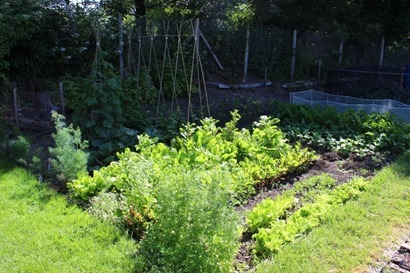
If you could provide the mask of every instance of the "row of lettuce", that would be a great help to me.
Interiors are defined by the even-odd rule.
[[[334,180],[326,175],[313,178],[298,185],[274,199],[266,199],[247,214],[245,224],[234,207],[246,201],[259,187],[275,183],[288,174],[307,167],[317,156],[313,150],[302,147],[300,143],[323,150],[331,150],[344,154],[375,155],[389,153],[399,153],[409,147],[409,126],[388,115],[368,115],[358,112],[335,113],[331,110],[312,109],[298,106],[282,109],[280,119],[263,116],[254,124],[252,129],[237,129],[237,123],[241,116],[233,111],[231,121],[220,128],[214,118],[203,119],[200,125],[189,124],[180,128],[180,135],[166,145],[146,135],[141,135],[135,150],[127,149],[118,155],[118,160],[90,175],[84,173],[68,184],[72,198],[87,205],[91,214],[127,230],[139,243],[139,263],[148,270],[156,270],[190,272],[231,272],[238,249],[240,236],[245,232],[250,232],[255,241],[252,252],[256,255],[269,256],[279,252],[281,247],[316,227],[332,209],[358,196],[366,187],[367,182],[359,178],[338,187]]]

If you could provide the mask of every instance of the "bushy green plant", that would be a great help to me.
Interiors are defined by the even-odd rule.
[[[110,192],[101,192],[100,194],[94,197],[90,201],[90,207],[88,208],[88,212],[95,217],[105,222],[109,223],[113,225],[122,225],[123,223],[121,216],[121,201],[118,195],[114,193]]]
[[[9,155],[12,159],[18,163],[25,165],[29,164],[28,163],[29,158],[30,144],[27,138],[22,135],[19,135],[15,138],[9,139],[7,144],[8,148]]]
[[[238,230],[239,218],[229,203],[230,196],[220,187],[220,182],[230,178],[228,173],[215,170],[211,171],[195,169],[188,171],[181,168],[175,168],[174,175],[164,174],[157,190],[157,202],[155,206],[156,222],[148,231],[141,245],[141,251],[147,259],[147,263],[161,270],[177,272],[232,272],[233,260],[238,248],[238,242],[239,234]]]
[[[105,165],[115,159],[115,153],[126,148],[135,145],[136,139],[137,131],[125,126],[124,111],[129,109],[124,109],[124,94],[123,85],[119,76],[114,70],[112,64],[105,62],[101,62],[100,66],[100,70],[94,70],[88,78],[76,78],[74,83],[72,80],[67,86],[68,100],[69,102],[68,107],[73,111],[72,122],[79,127],[90,143],[91,165],[96,168],[99,165]],[[138,104],[132,105],[138,109]],[[136,110],[134,110],[129,113],[135,113]],[[138,114],[135,118],[140,118]]]
[[[50,163],[54,172],[59,180],[64,182],[72,180],[76,178],[78,174],[87,170],[88,154],[85,150],[88,146],[88,142],[86,140],[82,140],[81,132],[79,128],[74,128],[72,124],[66,126],[64,117],[56,112],[52,112],[52,116],[55,126],[56,132],[52,135],[55,142],[55,146],[49,148],[50,156]]]

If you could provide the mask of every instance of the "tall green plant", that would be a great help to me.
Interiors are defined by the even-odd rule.
[[[172,171],[172,176],[164,172],[157,191],[157,202],[155,207],[156,221],[148,231],[141,245],[141,251],[146,258],[148,264],[153,265],[160,270],[176,272],[232,272],[233,259],[238,249],[239,234],[238,230],[239,218],[235,212],[232,205],[229,205],[229,195],[220,186],[220,181],[230,179],[229,173],[218,171],[213,172],[198,169],[187,171],[181,168],[177,168]]]
[[[72,180],[76,178],[78,173],[86,171],[89,154],[84,150],[88,147],[88,143],[86,140],[82,140],[80,129],[74,128],[72,124],[66,126],[64,117],[56,112],[52,112],[52,116],[55,126],[56,132],[52,135],[55,142],[55,147],[49,147],[50,157],[50,162],[54,172],[59,180],[64,182]]]
[[[100,70],[94,70],[90,77],[82,79],[77,78],[79,83],[70,82],[70,96],[69,94],[70,107],[73,111],[72,121],[81,128],[81,130],[90,142],[92,165],[104,165],[115,159],[115,153],[135,144],[137,132],[133,129],[129,128],[125,126],[124,112],[123,105],[124,105],[123,88],[121,80],[119,76],[114,70],[112,64],[102,61],[100,65]]]

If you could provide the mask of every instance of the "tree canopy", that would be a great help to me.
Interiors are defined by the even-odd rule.
[[[197,0],[100,0],[99,5],[93,4],[90,10],[87,5],[76,4],[69,0],[9,0],[0,2],[0,77],[5,78],[18,74],[43,77],[59,75],[79,70],[73,66],[91,62],[93,53],[93,36],[91,25],[97,13],[100,18],[110,18],[111,29],[117,29],[118,13],[129,16],[131,21],[159,20],[165,18],[172,18],[180,20],[199,18],[205,24],[213,23],[219,27],[228,25],[234,27],[251,23],[303,31],[320,31],[358,44],[370,41],[380,41],[380,37],[399,42],[410,34],[410,2],[406,0],[284,0],[225,0],[219,1]]]

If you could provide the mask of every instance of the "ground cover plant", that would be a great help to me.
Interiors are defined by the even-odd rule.
[[[0,215],[0,261],[0,272],[132,272],[136,271],[135,258],[136,245],[120,231],[93,218],[83,211],[72,204],[67,203],[66,199],[38,181],[29,172],[6,161],[2,155],[0,159],[0,204],[1,208]]]

